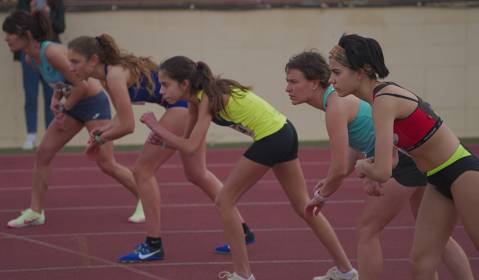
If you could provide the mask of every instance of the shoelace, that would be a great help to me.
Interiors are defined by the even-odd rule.
[[[223,271],[219,273],[218,276],[221,279],[225,279],[227,280],[232,278],[233,274],[229,273],[231,272],[225,271]]]
[[[148,245],[146,243],[143,243],[139,244],[135,250],[135,252],[144,253],[148,253],[148,249],[149,249]]]

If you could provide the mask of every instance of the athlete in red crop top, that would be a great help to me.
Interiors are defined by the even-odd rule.
[[[396,147],[405,151],[411,151],[417,148],[423,144],[434,135],[434,134],[442,124],[442,120],[432,109],[429,104],[423,101],[420,97],[416,96],[417,99],[402,95],[393,93],[385,93],[377,94],[380,90],[389,85],[400,86],[392,82],[386,82],[380,84],[374,88],[373,93],[374,93],[373,97],[374,99],[381,96],[391,96],[408,100],[415,102],[418,104],[415,110],[408,116],[406,118],[394,120],[394,143]]]
[[[461,220],[466,231],[479,251],[479,219],[476,214],[479,209],[479,160],[460,144],[459,140],[453,133],[429,107],[426,103],[403,88],[390,83],[385,85],[382,89],[377,87],[379,79],[384,78],[390,73],[385,65],[381,47],[376,40],[355,35],[343,35],[338,44],[331,50],[329,60],[331,72],[330,82],[340,96],[354,95],[372,104],[376,136],[374,160],[362,160],[357,162],[356,167],[360,174],[374,180],[383,181],[387,180],[391,174],[393,159],[393,137],[397,137],[397,147],[408,151],[421,170],[427,173],[429,183],[421,203],[415,228],[415,233],[410,262],[411,263],[412,279],[433,279],[447,240],[451,236],[457,220]],[[417,102],[418,106],[411,106],[411,101]],[[472,279],[469,277],[460,277],[460,279]]]

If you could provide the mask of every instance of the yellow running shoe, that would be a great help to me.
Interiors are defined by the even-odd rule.
[[[7,226],[11,228],[21,228],[31,226],[35,226],[42,225],[44,224],[46,219],[44,213],[43,209],[41,214],[34,211],[29,208],[29,209],[24,210],[21,215],[17,218],[8,222]]]

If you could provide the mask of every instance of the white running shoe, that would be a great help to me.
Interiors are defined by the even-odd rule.
[[[33,150],[35,146],[35,142],[36,134],[32,134],[30,133],[26,136],[24,144],[22,145],[22,149],[25,150]]]
[[[145,217],[141,200],[138,200],[138,202],[135,211],[128,219],[129,222],[134,223],[144,223],[145,221]]]
[[[329,269],[326,275],[314,277],[313,280],[359,280],[359,276],[357,271],[353,268],[352,271],[345,273],[341,272],[336,266]]]
[[[21,228],[31,226],[35,226],[42,225],[44,224],[46,219],[44,213],[43,209],[41,214],[34,211],[29,208],[29,209],[24,210],[21,215],[17,218],[8,222],[7,226],[11,228]]]
[[[231,273],[227,271],[223,271],[218,274],[219,279],[232,280],[255,280],[255,278],[252,273],[248,278],[244,278],[235,273],[236,272]]]

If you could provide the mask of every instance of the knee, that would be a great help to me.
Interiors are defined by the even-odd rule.
[[[36,158],[36,162],[37,166],[46,165],[48,165],[51,161],[54,156],[54,150],[49,147],[41,144],[37,147],[35,156]]]
[[[220,215],[235,207],[234,202],[230,199],[229,199],[227,195],[226,195],[222,192],[220,192],[216,197],[214,201],[215,203],[215,205],[218,210],[220,214]]]
[[[143,170],[140,165],[135,164],[132,170],[133,178],[134,176],[135,181],[142,181],[143,177],[144,179],[144,174]]]
[[[96,161],[98,166],[101,170],[103,172],[108,175],[112,175],[114,173],[115,167],[115,162],[112,160],[97,159]]]
[[[429,275],[433,275],[436,269],[436,265],[438,264],[439,260],[438,258],[432,257],[418,251],[413,248],[410,255],[409,259],[409,263],[411,271],[415,279],[426,279]]]
[[[314,219],[315,217],[313,216],[305,215],[305,211],[306,203],[298,205],[292,205],[294,212],[294,213],[302,219],[306,221],[308,221],[308,219]]]
[[[197,185],[201,185],[201,182],[205,180],[204,179],[206,176],[205,172],[203,172],[195,170],[188,170],[184,169],[186,179],[193,184]]]
[[[373,224],[363,222],[358,225],[357,231],[358,233],[358,243],[360,244],[362,243],[366,243],[372,240],[372,239],[379,238],[379,234],[381,230]]]

